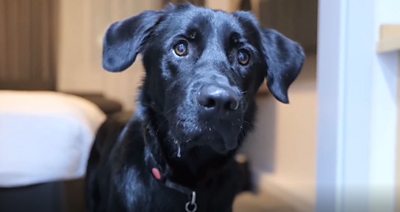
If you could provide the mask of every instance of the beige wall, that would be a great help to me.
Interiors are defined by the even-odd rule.
[[[257,175],[261,189],[268,191],[302,211],[312,211],[314,207],[316,194],[316,141],[317,131],[316,116],[317,112],[316,97],[315,68],[315,57],[308,57],[302,74],[289,91],[290,104],[286,105],[279,103],[270,96],[265,96],[258,99],[258,107],[257,120],[255,124],[255,130],[249,136],[245,145],[244,150],[249,156],[251,160],[253,169]]]
[[[214,9],[218,9],[228,11],[232,11],[236,9],[236,6],[238,1],[236,0],[217,0],[219,1],[213,0],[206,0],[205,3],[207,7]]]
[[[112,22],[137,14],[143,10],[150,9],[159,8],[161,3],[157,0],[145,1],[117,0],[89,0],[85,1],[77,0],[60,0],[60,8],[59,41],[60,45],[58,49],[58,89],[64,91],[87,92],[100,92],[108,96],[116,99],[122,102],[127,109],[134,109],[134,101],[137,91],[137,87],[140,82],[143,75],[143,69],[138,58],[134,66],[122,73],[108,73],[101,68],[102,39],[105,31]]]

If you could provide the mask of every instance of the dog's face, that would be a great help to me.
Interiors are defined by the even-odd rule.
[[[273,30],[261,29],[252,14],[244,12],[228,13],[196,7],[189,5],[181,5],[161,11],[149,11],[112,25],[106,34],[103,58],[103,66],[109,71],[122,71],[133,63],[137,54],[142,52],[146,74],[146,78],[143,90],[148,97],[152,108],[168,122],[170,136],[182,145],[189,147],[199,145],[208,145],[217,152],[224,153],[237,148],[239,136],[245,126],[249,108],[253,103],[256,92],[266,76],[269,90],[281,102],[288,103],[287,91],[289,86],[299,73],[304,59],[304,55],[299,45]]]

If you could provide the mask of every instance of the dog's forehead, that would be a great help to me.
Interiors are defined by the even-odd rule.
[[[245,33],[241,26],[238,20],[230,13],[218,10],[213,10],[204,8],[192,7],[185,7],[181,8],[177,8],[169,11],[165,19],[165,28],[172,32],[179,33],[184,32],[189,29],[196,29],[202,32],[207,32],[228,33],[233,31],[240,34]]]

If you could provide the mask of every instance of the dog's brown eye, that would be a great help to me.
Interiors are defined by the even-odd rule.
[[[181,57],[186,56],[188,53],[188,42],[186,40],[182,40],[180,41],[174,46],[174,50],[175,54]]]
[[[238,62],[242,65],[247,65],[249,63],[250,59],[250,55],[248,51],[244,49],[240,49],[238,52],[237,56]]]

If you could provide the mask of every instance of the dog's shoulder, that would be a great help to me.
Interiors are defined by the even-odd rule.
[[[91,195],[89,198],[95,202],[94,204],[101,208],[103,206],[108,208],[119,209],[116,211],[129,211],[129,209],[124,207],[130,206],[141,207],[140,202],[144,202],[147,196],[146,193],[149,182],[150,174],[145,171],[144,154],[144,142],[142,132],[142,122],[136,118],[131,120],[122,122],[114,117],[110,117],[100,128],[95,140],[95,144],[92,150],[88,166],[88,170],[87,181],[90,182],[89,191]]]

